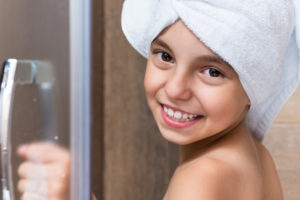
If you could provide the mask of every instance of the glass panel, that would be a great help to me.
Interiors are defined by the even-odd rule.
[[[1,142],[1,157],[4,198],[5,200],[12,199],[20,199],[20,194],[16,189],[20,178],[17,172],[19,167],[24,160],[17,151],[20,146],[26,144],[39,144],[41,148],[46,147],[50,150],[54,150],[55,146],[48,147],[48,143],[55,143],[65,147],[64,140],[59,139],[64,137],[57,131],[59,122],[57,121],[61,115],[59,108],[58,89],[54,84],[54,79],[51,65],[47,62],[43,62],[27,60],[19,60],[11,59],[5,62],[4,71],[2,78],[0,101],[0,112]],[[38,165],[40,169],[47,168],[47,163],[43,162],[49,155],[43,155],[43,159],[31,160],[31,164]],[[44,194],[48,191],[45,184],[38,189],[40,193]],[[47,182],[46,177],[39,176],[34,178],[39,182]],[[35,182],[26,186],[25,192],[30,192],[31,188]],[[36,156],[41,156],[38,154],[28,156]]]
[[[0,198],[7,200],[18,200],[22,195],[37,196],[43,199],[50,199],[51,194],[58,192],[61,198],[55,198],[69,200],[70,172],[70,68],[70,29],[69,0],[59,0],[43,1],[29,0],[24,1],[12,0],[0,2],[0,27],[2,27],[0,34],[0,63],[4,63],[8,58],[16,58],[17,62],[16,76],[18,80],[13,89],[13,96],[10,107],[8,139],[1,136],[1,143],[9,141],[6,146],[1,146],[2,151],[1,166],[1,190],[13,191],[14,196],[8,197],[9,192],[3,193]],[[4,94],[1,90],[0,95]],[[9,155],[4,159],[5,155]]]
[[[16,74],[10,99],[4,98],[10,106],[2,106],[3,110],[8,110],[9,116],[2,112],[0,118],[7,117],[7,122],[1,124],[1,130],[5,125],[8,129],[1,137],[1,189],[2,193],[0,199],[11,200],[20,199],[22,195],[37,197],[41,199],[59,199],[66,200],[70,199],[69,191],[72,190],[72,200],[87,200],[90,196],[89,170],[90,156],[89,146],[90,120],[89,92],[90,88],[90,4],[90,0],[58,0],[44,1],[28,0],[24,1],[14,0],[0,2],[0,27],[4,27],[0,32],[0,63],[4,63],[8,58],[17,58],[14,60],[10,60],[11,64],[15,64]],[[72,177],[72,185],[70,189],[70,177]],[[52,194],[59,194],[55,198]],[[4,95],[3,89],[0,95]]]

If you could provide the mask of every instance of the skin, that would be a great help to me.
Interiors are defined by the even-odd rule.
[[[251,104],[239,80],[238,76],[228,63],[223,60],[206,46],[184,25],[182,21],[179,20],[163,31],[153,42],[148,60],[144,83],[148,103],[162,135],[165,139],[179,145],[179,164],[174,173],[163,200],[197,200],[201,199],[210,200],[282,200],[283,197],[279,180],[272,158],[264,146],[259,142],[254,140],[245,123],[245,117]],[[70,155],[68,151],[61,147],[54,144],[41,142],[24,146],[19,149],[18,154],[25,159],[19,169],[20,180],[19,189],[22,195],[22,200],[47,199],[64,200],[69,198],[69,179]],[[165,121],[167,117],[162,114],[162,105],[187,113],[200,116],[190,125],[178,128]],[[46,197],[39,197],[40,193],[35,186],[29,193],[24,189],[30,185],[36,185],[41,182],[46,182],[47,189]],[[44,173],[38,180],[29,175],[31,171]],[[51,187],[55,184],[59,187]],[[93,200],[97,199],[93,196]]]
[[[166,29],[152,42],[151,50],[148,60],[144,83],[148,103],[162,135],[165,139],[179,145],[179,164],[175,171],[163,200],[180,200],[184,199],[195,200],[203,199],[210,200],[233,200],[237,199],[250,200],[279,200],[283,199],[278,176],[271,156],[261,143],[253,139],[245,123],[245,118],[250,106],[250,102],[234,70],[223,60],[206,46],[186,27],[182,21],[180,19]],[[162,109],[163,105],[182,112],[201,116],[193,121],[192,125],[177,127],[167,122],[175,119],[164,116]]]
[[[65,200],[69,199],[70,167],[70,154],[68,150],[58,145],[52,143],[46,142],[37,142],[29,144],[23,145],[18,148],[18,155],[23,158],[24,158],[24,162],[19,166],[18,172],[20,179],[18,183],[18,189],[21,195],[21,200]]]
[[[20,177],[18,184],[18,189],[21,194],[21,200],[66,200],[70,199],[70,158],[71,158],[69,150],[55,144],[47,142],[37,142],[29,144],[23,145],[19,147],[17,152],[19,156],[26,160],[19,166],[18,173]],[[97,200],[96,196],[92,194],[92,200]],[[45,188],[38,187],[38,185],[43,185],[47,187]]]

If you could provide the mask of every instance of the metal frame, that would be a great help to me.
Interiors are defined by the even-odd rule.
[[[71,146],[72,157],[71,162],[71,200],[85,200],[90,199],[91,192],[90,188],[90,122],[90,74],[91,60],[90,56],[91,34],[91,0],[72,0],[70,3],[70,70],[71,76],[70,80],[71,94],[70,98],[71,104],[70,114]]]
[[[17,60],[11,59],[5,62],[4,70],[1,85],[0,107],[1,113],[0,112],[1,120],[0,124],[1,136],[1,165],[2,175],[1,179],[2,183],[2,198],[6,200],[14,199],[13,194],[13,188],[11,180],[11,159],[10,154],[11,156],[10,141],[10,132],[11,114],[10,116],[11,110],[11,104],[13,99],[14,91],[13,93],[14,85],[14,81],[17,64]]]

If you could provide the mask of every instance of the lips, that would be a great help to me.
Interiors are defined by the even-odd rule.
[[[172,127],[177,128],[185,128],[190,126],[197,122],[202,116],[200,115],[193,114],[189,113],[179,110],[170,107],[166,105],[162,105],[161,114],[162,112],[162,117],[167,124]]]

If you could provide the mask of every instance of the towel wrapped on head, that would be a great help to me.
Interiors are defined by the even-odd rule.
[[[238,0],[125,0],[122,13],[122,28],[125,35],[133,47],[141,54],[145,57],[148,57],[150,51],[151,43],[160,33],[164,29],[174,23],[177,19],[181,19],[184,23],[204,44],[230,64],[237,73],[242,85],[251,101],[251,107],[246,117],[246,122],[251,132],[256,139],[262,140],[269,127],[281,108],[298,86],[300,77],[300,0],[246,0],[242,1]]]

